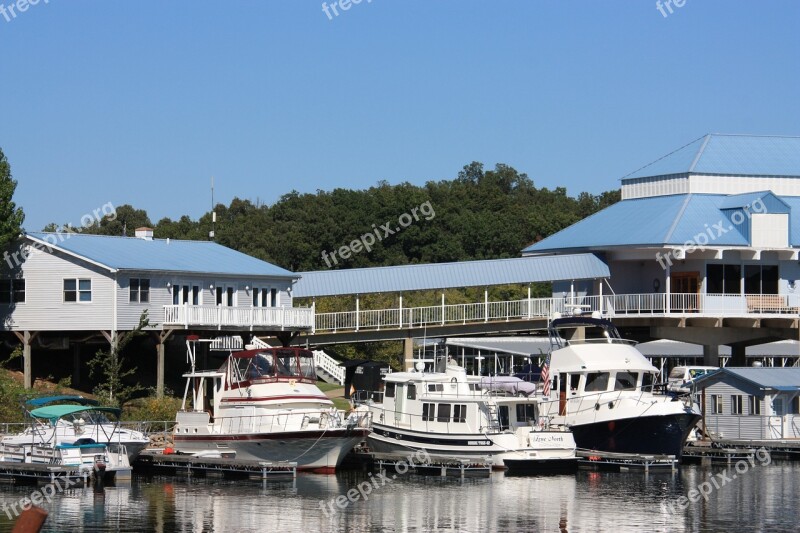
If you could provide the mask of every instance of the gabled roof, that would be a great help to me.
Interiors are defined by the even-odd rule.
[[[732,195],[725,197],[718,207],[722,210],[730,209],[749,208],[754,209],[757,207],[773,214],[778,213],[789,213],[791,209],[787,203],[770,191],[758,191]],[[764,206],[759,207],[759,203]]]
[[[800,391],[800,367],[777,368],[773,367],[744,367],[740,368],[723,368],[713,373],[705,375],[695,380],[695,384],[701,389],[718,382],[731,379],[740,380],[752,386],[762,389],[770,389],[780,391]]]
[[[708,134],[623,177],[623,181],[630,179],[679,174],[708,174],[734,176],[800,176],[800,137]]]
[[[199,241],[152,239],[148,240],[140,238],[93,235],[72,233],[53,233],[31,232],[26,234],[27,238],[39,244],[38,248],[47,250],[49,248],[80,258],[112,271],[118,270],[180,272],[188,273],[297,278],[292,272],[213,242]]]
[[[592,254],[574,254],[576,255],[536,257],[430,264],[421,264],[381,267],[304,272],[298,274],[302,277],[293,288],[294,297],[310,297],[335,295],[397,292],[536,282],[544,281],[596,279],[609,277],[608,266]]]
[[[728,219],[719,207],[728,197],[724,195],[684,194],[623,200],[524,249],[522,253],[538,253],[552,251],[570,251],[600,249],[623,246],[658,247],[667,245],[682,246],[688,241],[694,242],[697,234],[710,231],[714,238],[709,240],[709,246],[749,246],[749,241]],[[796,224],[800,227],[800,210],[793,210],[790,223],[793,231]],[[798,239],[800,232],[790,231],[790,238]],[[721,221],[723,231],[721,235],[715,228]],[[794,205],[787,200],[789,207]]]

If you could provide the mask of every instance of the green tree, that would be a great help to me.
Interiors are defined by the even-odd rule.
[[[90,376],[101,380],[92,392],[105,403],[122,407],[139,392],[146,389],[137,382],[133,384],[129,383],[129,378],[136,372],[137,368],[128,366],[123,355],[125,348],[132,340],[146,334],[143,330],[150,325],[146,309],[141,315],[138,324],[135,329],[122,335],[117,343],[112,345],[108,351],[99,350],[89,362]]]
[[[12,199],[16,188],[17,182],[12,178],[11,169],[6,157],[0,148],[0,249],[4,249],[18,238],[24,218],[24,214],[21,208],[16,206]]]

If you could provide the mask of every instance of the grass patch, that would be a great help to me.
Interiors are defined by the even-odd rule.
[[[336,408],[341,410],[348,411],[349,411],[351,407],[350,404],[349,400],[342,398],[332,398],[332,400]]]
[[[323,392],[327,392],[333,390],[339,389],[343,389],[343,385],[329,383],[322,381],[317,381],[317,385]]]

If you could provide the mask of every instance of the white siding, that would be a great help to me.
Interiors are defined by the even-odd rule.
[[[700,175],[691,175],[689,179],[689,193],[737,194],[769,190],[779,196],[800,196],[800,178],[788,177],[755,177]]]
[[[788,214],[752,214],[751,241],[751,245],[755,248],[788,248],[789,223]]]
[[[667,176],[640,178],[634,178],[623,180],[621,191],[621,196],[623,200],[637,198],[680,194],[689,193],[689,183],[686,175],[669,175]]]

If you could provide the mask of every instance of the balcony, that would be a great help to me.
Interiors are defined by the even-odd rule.
[[[233,329],[245,329],[252,330],[268,328],[278,330],[312,330],[314,325],[314,308],[276,307],[255,307],[251,308],[243,307],[209,306],[183,304],[164,306],[164,327],[198,328]]]

